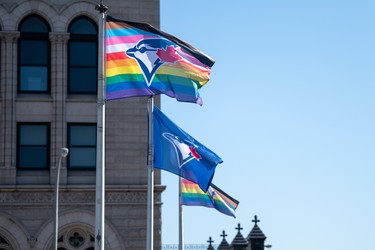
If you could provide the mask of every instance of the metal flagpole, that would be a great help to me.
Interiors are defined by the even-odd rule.
[[[182,200],[182,179],[179,175],[178,181],[179,179],[179,250],[183,250],[184,248],[183,228],[183,217]]]
[[[96,179],[96,188],[95,211],[95,250],[104,250],[105,240],[105,234],[104,230],[105,226],[104,219],[105,221],[105,149],[105,64],[104,60],[105,46],[104,40],[105,36],[105,22],[106,12],[108,9],[101,0],[100,3],[94,8],[100,12],[99,24],[99,28],[98,71],[98,87],[97,132]]]
[[[147,245],[146,250],[153,250],[153,237],[154,221],[153,223],[154,215],[154,165],[154,157],[153,122],[154,99],[151,95],[148,100],[147,106],[148,112],[148,162],[147,160],[148,168],[148,187],[147,210]]]

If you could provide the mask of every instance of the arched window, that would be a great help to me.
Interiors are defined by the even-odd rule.
[[[32,15],[25,18],[19,25],[20,37],[18,45],[18,93],[28,92],[31,93],[39,92],[41,93],[50,91],[50,49],[49,34],[50,28],[46,21],[37,15]]]
[[[68,92],[72,94],[97,94],[97,83],[98,45],[98,32],[97,25],[91,20],[85,17],[78,17],[72,21],[69,27],[70,37],[68,48],[68,71],[69,77],[68,88]]]

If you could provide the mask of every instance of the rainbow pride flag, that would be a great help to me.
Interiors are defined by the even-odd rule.
[[[235,211],[239,203],[240,202],[231,197],[216,186],[212,182],[207,192],[202,191],[202,190],[197,184],[183,178],[181,184],[182,185],[181,192],[182,192],[181,197],[181,204],[189,206],[202,206],[210,208],[214,208],[220,212],[230,216],[236,217],[235,215]]]
[[[164,94],[183,102],[192,102],[202,105],[202,100],[199,94],[198,90],[208,82],[211,69],[215,61],[189,44],[171,35],[159,30],[148,24],[131,22],[120,20],[107,16],[106,21],[106,35],[105,39],[106,51],[106,99],[108,100],[138,96],[151,96],[160,94]]]

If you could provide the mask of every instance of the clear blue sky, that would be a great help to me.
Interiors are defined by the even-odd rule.
[[[204,106],[182,103],[166,97],[162,97],[162,111],[183,129],[222,157],[224,163],[218,166],[213,182],[225,191],[240,201],[236,219],[204,207],[184,207],[185,243],[205,243],[210,235],[216,243],[220,243],[222,230],[226,230],[228,243],[235,237],[237,223],[241,223],[244,229],[241,233],[246,237],[254,225],[251,221],[256,213],[261,221],[259,225],[267,237],[266,244],[273,244],[273,250],[354,250],[375,250],[375,28],[375,0],[315,0],[299,1],[295,0],[179,1],[161,0],[161,29],[190,43],[215,59],[210,82],[201,89]],[[177,176],[164,172],[161,180],[168,188],[163,194],[163,243],[178,243],[178,219]]]

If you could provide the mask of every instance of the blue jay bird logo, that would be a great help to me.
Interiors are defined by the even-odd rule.
[[[197,146],[191,143],[192,142],[185,141],[173,134],[166,132],[162,134],[164,138],[166,138],[172,145],[175,151],[177,159],[178,159],[179,168],[181,168],[187,163],[194,159],[199,161],[202,158],[196,150]]]
[[[126,55],[131,58],[135,59],[142,71],[148,87],[150,86],[155,75],[157,71],[163,64],[168,63],[174,63],[180,60],[181,58],[176,49],[178,46],[169,40],[160,38],[152,38],[148,39],[144,39],[139,41],[134,47],[127,50]]]

